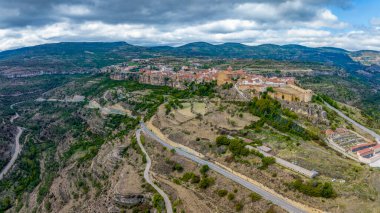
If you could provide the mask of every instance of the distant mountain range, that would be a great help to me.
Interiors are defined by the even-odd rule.
[[[227,43],[216,45],[203,42],[196,42],[177,47],[164,46],[148,47],[137,46],[122,42],[62,42],[28,47],[0,52],[0,74],[4,74],[36,72],[91,72],[105,66],[122,62],[134,58],[142,58],[162,56],[191,57],[224,58],[240,58],[267,59],[288,61],[320,63],[339,67],[353,73],[358,71],[374,73],[380,72],[380,52],[374,51],[356,51],[352,52],[342,49],[329,47],[313,48],[297,45],[279,45],[267,44],[255,46],[249,46],[238,43]]]

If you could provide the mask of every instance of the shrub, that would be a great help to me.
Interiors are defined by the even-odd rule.
[[[154,207],[160,212],[165,208],[165,205],[164,200],[160,194],[156,193],[155,193],[152,198],[152,202]]]
[[[224,145],[228,145],[230,144],[230,140],[224,135],[220,135],[222,136],[218,136],[216,139],[216,144],[219,146]]]
[[[244,206],[243,203],[239,202],[237,204],[236,202],[235,209],[237,211],[241,211],[242,210]]]
[[[265,168],[266,168],[270,165],[274,164],[276,161],[274,157],[263,157],[262,160],[262,167]]]
[[[266,91],[269,92],[274,93],[274,91],[273,87],[268,87]]]
[[[234,200],[235,198],[235,194],[231,193],[229,193],[227,197],[229,201],[230,200]]]
[[[205,189],[212,185],[212,183],[213,185],[215,181],[214,178],[206,177],[204,177],[204,179],[203,177],[201,181],[200,179],[199,186],[200,188]]]
[[[202,175],[206,175],[206,174],[209,170],[209,166],[208,165],[204,165],[200,168],[200,172]]]
[[[186,172],[182,177],[181,179],[186,182],[187,182],[192,179],[195,175],[194,173],[190,172]]]
[[[172,167],[173,171],[175,171],[182,172],[183,170],[183,168],[181,164],[180,163],[176,163],[173,165],[173,169]]]
[[[336,193],[331,184],[327,182],[323,183],[316,181],[310,181],[305,183],[301,180],[299,179],[292,182],[289,184],[289,188],[297,190],[309,196],[318,197],[331,198],[336,197]]]
[[[12,206],[11,202],[12,204],[10,197],[6,197],[1,200],[0,201],[0,211],[4,211],[12,207]]]
[[[233,156],[247,156],[250,152],[245,146],[246,144],[240,139],[230,139],[223,135],[216,137],[216,142],[217,146],[228,145],[228,149],[235,155]]]
[[[198,175],[194,175],[193,177],[192,175],[191,182],[191,183],[196,184],[194,183],[199,183],[200,181],[200,177]]]
[[[254,203],[255,202],[258,201],[262,199],[262,196],[254,192],[253,192],[249,195],[251,199]]]
[[[221,189],[217,191],[217,193],[219,197],[223,197],[227,195],[228,193],[228,191],[224,189]]]

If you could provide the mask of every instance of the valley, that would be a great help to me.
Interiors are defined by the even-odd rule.
[[[138,58],[103,66],[98,71],[91,73],[66,73],[30,76],[10,76],[1,78],[0,95],[2,130],[1,152],[7,154],[3,161],[2,179],[0,183],[0,210],[11,212],[190,212],[369,212],[373,209],[379,209],[380,171],[377,166],[366,161],[370,157],[358,155],[360,151],[351,151],[352,147],[368,143],[375,144],[379,128],[376,107],[360,110],[365,103],[356,97],[365,91],[374,90],[372,82],[366,85],[360,80],[351,81],[353,75],[335,66],[312,63],[281,61],[276,60],[191,58],[160,56],[151,58]],[[335,139],[330,136],[331,132],[340,132]],[[332,77],[344,83],[333,84]]]

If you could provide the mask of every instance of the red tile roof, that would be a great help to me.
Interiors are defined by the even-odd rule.
[[[330,129],[327,129],[325,132],[326,135],[330,136],[330,135],[334,134],[334,131]]]
[[[369,146],[374,146],[377,144],[375,143],[366,143],[364,144],[359,144],[355,146],[351,147],[351,151],[352,150],[362,147]]]
[[[371,148],[368,148],[361,150],[356,153],[361,156],[366,155],[373,153],[373,150]]]

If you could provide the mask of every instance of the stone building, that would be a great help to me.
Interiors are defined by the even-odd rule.
[[[312,90],[306,90],[295,85],[289,84],[283,87],[278,87],[274,88],[274,93],[269,93],[270,96],[274,98],[287,101],[298,102],[311,102],[313,94]]]

